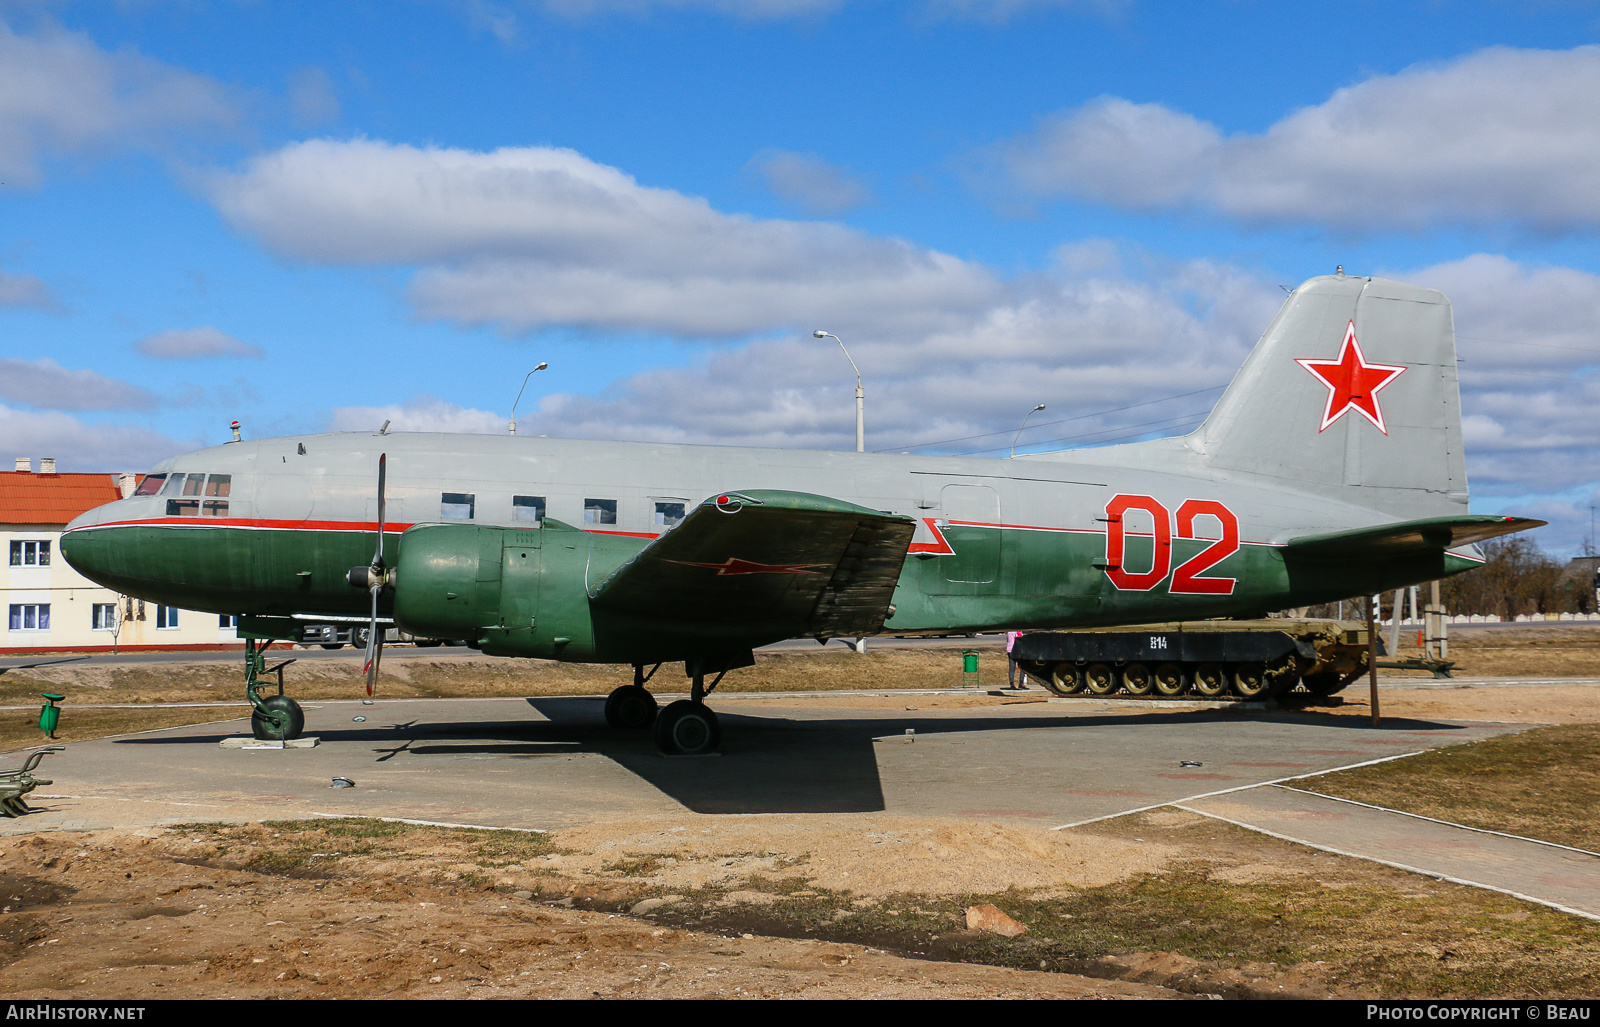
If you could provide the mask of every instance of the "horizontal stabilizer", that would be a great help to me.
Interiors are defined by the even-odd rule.
[[[619,568],[590,598],[594,607],[690,625],[716,625],[723,631],[777,632],[778,637],[867,635],[881,630],[916,525],[912,519],[810,494],[768,490],[723,493],[700,504],[680,523]]]
[[[1320,559],[1363,559],[1407,556],[1441,552],[1506,534],[1541,526],[1548,523],[1540,520],[1497,515],[1471,515],[1465,516],[1413,520],[1354,530],[1295,538],[1286,546],[1291,555]]]

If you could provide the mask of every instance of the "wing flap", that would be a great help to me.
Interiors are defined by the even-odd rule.
[[[1286,546],[1290,554],[1317,559],[1396,557],[1441,552],[1495,537],[1544,525],[1545,521],[1501,515],[1471,515],[1459,517],[1423,519],[1340,532],[1300,537],[1290,541]]]
[[[647,546],[591,593],[592,605],[611,611],[695,624],[714,624],[723,630],[775,633],[780,637],[807,635],[867,635],[881,628],[915,528],[913,519],[810,494],[769,490],[720,493],[699,505],[678,525]]]

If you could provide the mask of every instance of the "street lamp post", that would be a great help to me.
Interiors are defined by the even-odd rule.
[[[1046,405],[1041,403],[1036,406],[1026,414],[1017,432],[1014,437],[1010,453],[1011,458],[1015,458],[1015,448],[1020,435],[1032,413],[1038,412],[1046,409]]]
[[[856,374],[857,382],[855,397],[856,401],[856,452],[864,452],[864,391],[859,370],[841,340],[836,336],[819,329],[813,332],[813,337],[819,339],[827,337],[833,338],[838,342]]]
[[[516,432],[515,409],[520,402],[520,398],[524,391],[527,383],[534,373],[548,368],[548,362],[541,362],[527,374],[514,402],[511,413],[511,418],[509,424],[509,434],[514,436]]]

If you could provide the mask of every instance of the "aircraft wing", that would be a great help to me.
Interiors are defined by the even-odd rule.
[[[1471,515],[1458,517],[1420,519],[1340,532],[1299,537],[1287,542],[1288,552],[1293,555],[1320,559],[1398,557],[1443,551],[1506,534],[1544,525],[1545,521],[1499,515]]]
[[[620,613],[703,623],[715,622],[736,630],[759,626],[787,636],[839,637],[871,634],[882,627],[916,525],[913,519],[815,495],[788,491],[752,490],[724,493],[703,502],[682,521],[619,568],[591,596],[592,605]]]

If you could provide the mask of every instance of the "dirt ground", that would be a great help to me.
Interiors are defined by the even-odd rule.
[[[1554,942],[1549,911],[1480,893],[1160,811],[1067,833],[1016,824],[853,815],[792,817],[694,815],[595,824],[547,835],[381,827],[344,821],[17,835],[0,838],[0,997],[38,999],[605,997],[1001,998],[1322,997],[1451,992],[1432,976],[1465,946],[1369,919],[1369,928],[1323,952],[1312,929],[1296,952],[1264,956],[1247,941],[1196,956],[1205,946],[1139,947],[1139,941],[1052,942],[1071,915],[1049,905],[1170,875],[1198,874],[1207,888],[1237,888],[1244,904],[1269,885],[1291,896],[1388,889],[1374,911],[1406,902],[1438,903],[1440,928],[1474,917],[1502,925],[1538,924],[1533,940],[1496,936],[1480,942],[1485,966],[1510,965],[1522,954],[1592,970],[1600,960],[1600,936]],[[1380,698],[1384,716],[1533,723],[1600,722],[1600,685],[1416,687],[1387,675]],[[1555,676],[1600,676],[1600,630],[1530,638],[1485,632],[1481,655],[1521,650],[1517,671]],[[1047,700],[1036,692],[1022,696],[917,694],[817,697],[830,704],[922,707]],[[1015,939],[968,928],[965,909],[990,901],[1031,928]],[[1309,708],[1317,716],[1370,718],[1364,683],[1333,704]],[[1569,645],[1579,653],[1560,675],[1535,662]],[[1380,986],[1381,968],[1419,959],[1416,975]],[[413,679],[450,673],[391,660],[384,669]],[[725,697],[728,705],[772,703],[757,686]],[[213,686],[178,676],[164,679],[173,691]],[[917,657],[942,670],[949,654]]]

